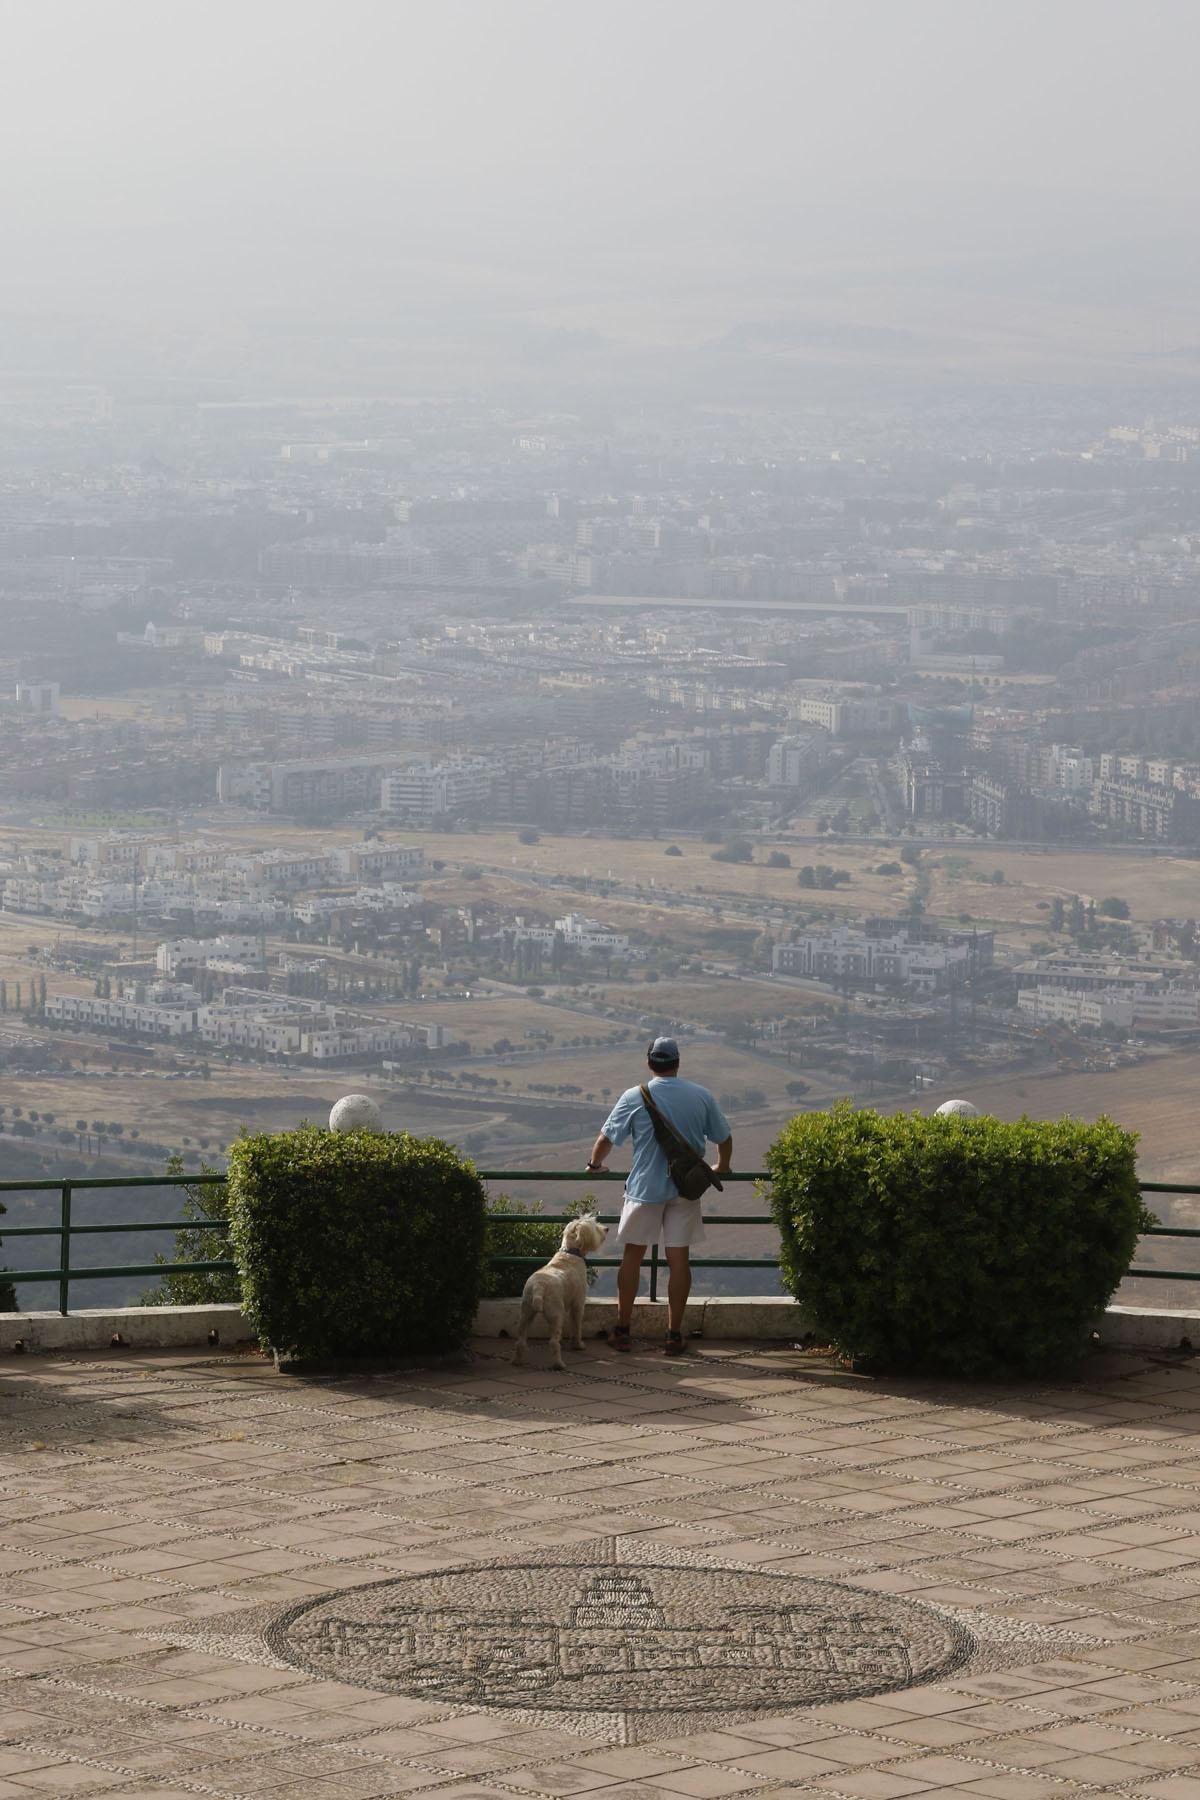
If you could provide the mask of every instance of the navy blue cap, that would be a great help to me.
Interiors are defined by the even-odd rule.
[[[678,1063],[681,1058],[677,1041],[670,1037],[657,1037],[650,1046],[647,1055],[648,1064],[657,1067],[669,1067]]]

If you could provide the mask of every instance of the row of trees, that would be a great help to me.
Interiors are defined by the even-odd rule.
[[[0,978],[0,1014],[25,1011],[22,982],[15,982],[11,995],[7,980]],[[45,1008],[47,990],[45,976],[35,975],[30,979],[28,993],[28,1011],[33,1012],[42,1012]]]
[[[1084,903],[1080,896],[1074,894],[1067,903],[1057,895],[1050,902],[1050,928],[1055,931],[1066,931],[1071,937],[1082,938],[1096,931],[1099,920],[1118,922],[1128,921],[1132,915],[1129,905],[1122,897],[1107,896],[1097,904],[1094,899]]]
[[[823,865],[805,865],[797,872],[797,885],[805,889],[831,890],[850,883],[852,878],[849,870]]]

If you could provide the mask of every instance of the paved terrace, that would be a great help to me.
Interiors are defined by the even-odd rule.
[[[808,1793],[832,1796],[966,1795],[1022,1800],[1097,1792],[1178,1800],[1200,1798],[1200,1368],[1185,1357],[1099,1355],[1074,1384],[1007,1388],[874,1381],[841,1374],[793,1348],[719,1344],[670,1363],[648,1349],[626,1360],[594,1340],[566,1374],[513,1369],[495,1340],[463,1364],[329,1380],[279,1375],[257,1356],[197,1351],[6,1358],[0,1376],[4,1519],[0,1583],[0,1796],[93,1795],[158,1800],[194,1795],[350,1800],[422,1793],[450,1799],[589,1795],[638,1800]]]

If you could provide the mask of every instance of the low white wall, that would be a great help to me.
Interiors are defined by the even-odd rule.
[[[251,1325],[236,1305],[177,1307],[142,1307],[74,1312],[65,1317],[56,1312],[0,1314],[0,1356],[11,1354],[19,1341],[26,1352],[109,1349],[117,1334],[131,1350],[205,1346],[216,1332],[215,1348],[228,1349],[255,1337]],[[791,1341],[805,1337],[813,1325],[801,1307],[788,1298],[698,1298],[689,1303],[685,1323],[687,1333],[712,1340]],[[1101,1340],[1106,1346],[1169,1349],[1200,1347],[1200,1312],[1173,1312],[1113,1306],[1097,1324]],[[519,1298],[483,1301],[476,1319],[475,1335],[485,1338],[515,1335],[520,1307]],[[634,1333],[652,1340],[664,1336],[667,1318],[666,1304],[641,1300],[635,1314]],[[616,1318],[616,1299],[593,1299],[588,1302],[584,1329],[589,1336],[612,1327]],[[539,1320],[534,1334],[544,1337],[545,1327]]]
[[[128,1348],[188,1347],[208,1344],[211,1332],[216,1332],[220,1347],[229,1348],[239,1341],[254,1340],[254,1330],[235,1304],[83,1310],[63,1316],[56,1311],[0,1314],[0,1355],[11,1353],[19,1341],[27,1352],[110,1348],[118,1333]]]

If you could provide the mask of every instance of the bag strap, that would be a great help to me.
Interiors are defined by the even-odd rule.
[[[642,1085],[639,1090],[653,1128],[657,1142],[669,1161],[673,1158],[681,1158],[693,1168],[704,1168],[709,1178],[709,1184],[719,1192],[723,1192],[722,1183],[708,1165],[703,1156],[694,1149],[692,1145],[682,1138],[657,1107],[650,1094],[647,1086]]]
[[[651,1119],[657,1140],[663,1149],[673,1155],[682,1155],[696,1162],[703,1160],[690,1144],[686,1142],[664,1116],[651,1097],[647,1086],[641,1085],[640,1092],[643,1102]]]

